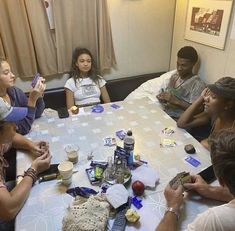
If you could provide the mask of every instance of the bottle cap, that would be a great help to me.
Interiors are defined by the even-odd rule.
[[[127,133],[128,136],[132,136],[132,131],[130,130],[128,130]]]

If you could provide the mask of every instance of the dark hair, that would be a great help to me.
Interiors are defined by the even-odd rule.
[[[182,47],[179,51],[178,50],[177,57],[190,60],[190,62],[195,63],[196,63],[198,59],[198,55],[196,50],[193,47],[189,46],[184,46],[186,47]]]
[[[95,61],[90,51],[86,48],[81,48],[77,47],[73,52],[72,57],[71,71],[71,75],[74,79],[74,80],[76,84],[76,79],[80,78],[81,77],[79,68],[77,67],[76,63],[79,56],[83,54],[88,54],[91,58],[91,68],[88,73],[88,75],[93,81],[97,82],[100,78],[101,77],[97,75],[96,64],[95,66]]]
[[[210,142],[211,148],[211,159],[215,174],[219,180],[221,180],[225,183],[229,190],[231,194],[235,195],[235,141],[235,129],[233,128],[231,129],[221,130],[214,135]]]
[[[6,122],[7,121],[0,120],[0,133],[1,131],[2,130],[4,125]]]
[[[221,96],[227,99],[235,100],[235,78],[231,77],[222,77],[213,84],[209,84],[207,87],[215,94],[219,96]]]

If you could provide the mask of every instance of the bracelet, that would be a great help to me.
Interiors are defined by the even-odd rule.
[[[37,180],[37,174],[36,170],[30,167],[29,169],[28,167],[28,170],[24,172],[24,177],[27,176],[31,177],[33,180],[33,185]]]
[[[180,216],[178,212],[176,212],[176,210],[171,207],[167,207],[165,213],[166,214],[168,212],[170,212],[175,215],[176,218],[178,222],[178,219],[179,221]]]

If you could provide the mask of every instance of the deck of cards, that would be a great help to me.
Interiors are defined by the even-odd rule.
[[[189,173],[190,172],[184,172],[186,171],[179,173],[169,182],[169,183],[172,189],[176,190],[177,189],[179,185],[183,185],[185,183],[191,183],[191,177]]]

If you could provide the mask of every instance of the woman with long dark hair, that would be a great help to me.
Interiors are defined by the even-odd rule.
[[[110,102],[110,98],[105,85],[106,81],[99,75],[98,75],[95,67],[95,63],[93,57],[91,53],[88,49],[84,48],[76,48],[73,53],[72,59],[71,74],[71,78],[68,79],[65,85],[66,99],[67,108],[69,109],[75,105],[80,107],[85,106],[92,105],[100,103],[100,96],[104,103]]]

